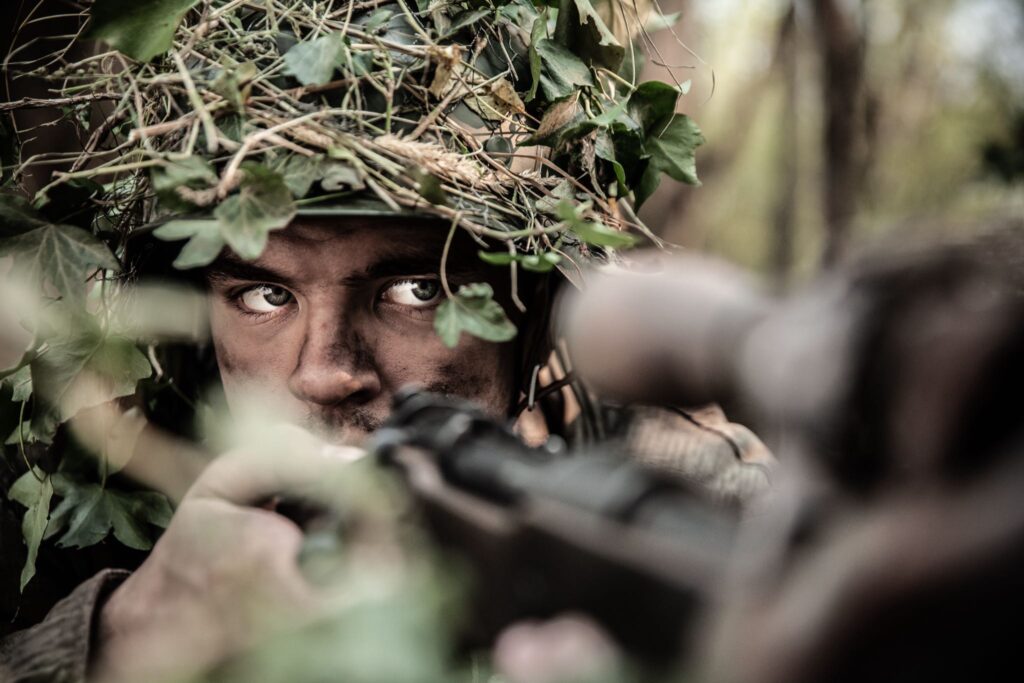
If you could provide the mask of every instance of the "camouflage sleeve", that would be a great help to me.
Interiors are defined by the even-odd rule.
[[[13,633],[0,640],[0,672],[5,683],[45,682],[50,683],[84,683],[96,636],[97,618],[102,600],[130,574],[126,570],[106,569],[80,585],[67,597],[55,605],[42,622],[28,629]]]
[[[630,454],[640,462],[691,482],[717,499],[745,506],[770,488],[770,477],[776,461],[770,452],[754,434],[741,425],[729,422],[719,409],[713,407],[696,412],[676,411],[660,408],[638,408],[628,431],[626,442]]]

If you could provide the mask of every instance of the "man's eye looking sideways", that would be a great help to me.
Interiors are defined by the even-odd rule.
[[[379,295],[382,301],[395,305],[418,309],[428,309],[438,304],[442,295],[440,281],[434,278],[396,280],[385,287]],[[278,286],[267,284],[260,284],[246,289],[236,296],[241,309],[249,314],[268,314],[277,311],[293,302],[295,297],[287,290]]]
[[[390,303],[417,308],[428,308],[438,303],[441,296],[440,282],[435,278],[424,278],[395,281],[382,291],[382,299]]]
[[[283,288],[272,285],[259,285],[243,291],[239,298],[243,308],[254,313],[271,313],[288,304],[293,300],[292,294]]]

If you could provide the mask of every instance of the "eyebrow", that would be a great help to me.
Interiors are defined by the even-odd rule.
[[[356,285],[375,280],[398,276],[409,275],[436,274],[440,271],[440,256],[429,257],[418,255],[409,257],[395,256],[386,257],[361,271],[343,279],[343,283],[347,285]],[[445,270],[450,273],[459,274],[473,270],[471,266],[449,260]]]
[[[435,255],[416,254],[408,256],[394,255],[386,256],[362,270],[340,280],[346,286],[357,286],[374,280],[406,275],[437,274],[440,268],[440,257]],[[207,278],[211,281],[236,280],[259,282],[274,282],[286,287],[295,287],[295,279],[268,267],[242,260],[232,255],[224,255],[207,269]],[[447,273],[457,276],[483,271],[483,263],[477,264],[466,263],[461,259],[449,259],[446,269]]]
[[[237,280],[263,282],[275,282],[287,287],[293,287],[294,280],[281,273],[270,268],[241,260],[229,254],[220,258],[208,268],[206,276],[209,281]]]

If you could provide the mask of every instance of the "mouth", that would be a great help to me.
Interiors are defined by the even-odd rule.
[[[372,433],[378,429],[384,420],[364,413],[349,413],[343,417],[331,415],[308,415],[303,426],[311,432],[329,444],[340,446],[354,446],[361,447]]]

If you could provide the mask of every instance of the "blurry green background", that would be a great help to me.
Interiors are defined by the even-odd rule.
[[[666,182],[641,213],[650,225],[676,244],[712,252],[785,281],[800,280],[878,236],[946,236],[966,234],[1024,217],[1024,0],[667,0],[660,5],[665,13],[682,11],[674,36],[666,30],[653,35],[660,57],[648,58],[644,77],[666,77],[655,61],[671,65],[679,81],[692,80],[692,89],[679,106],[702,125],[709,142],[698,153],[698,167],[705,186],[693,189]]]

